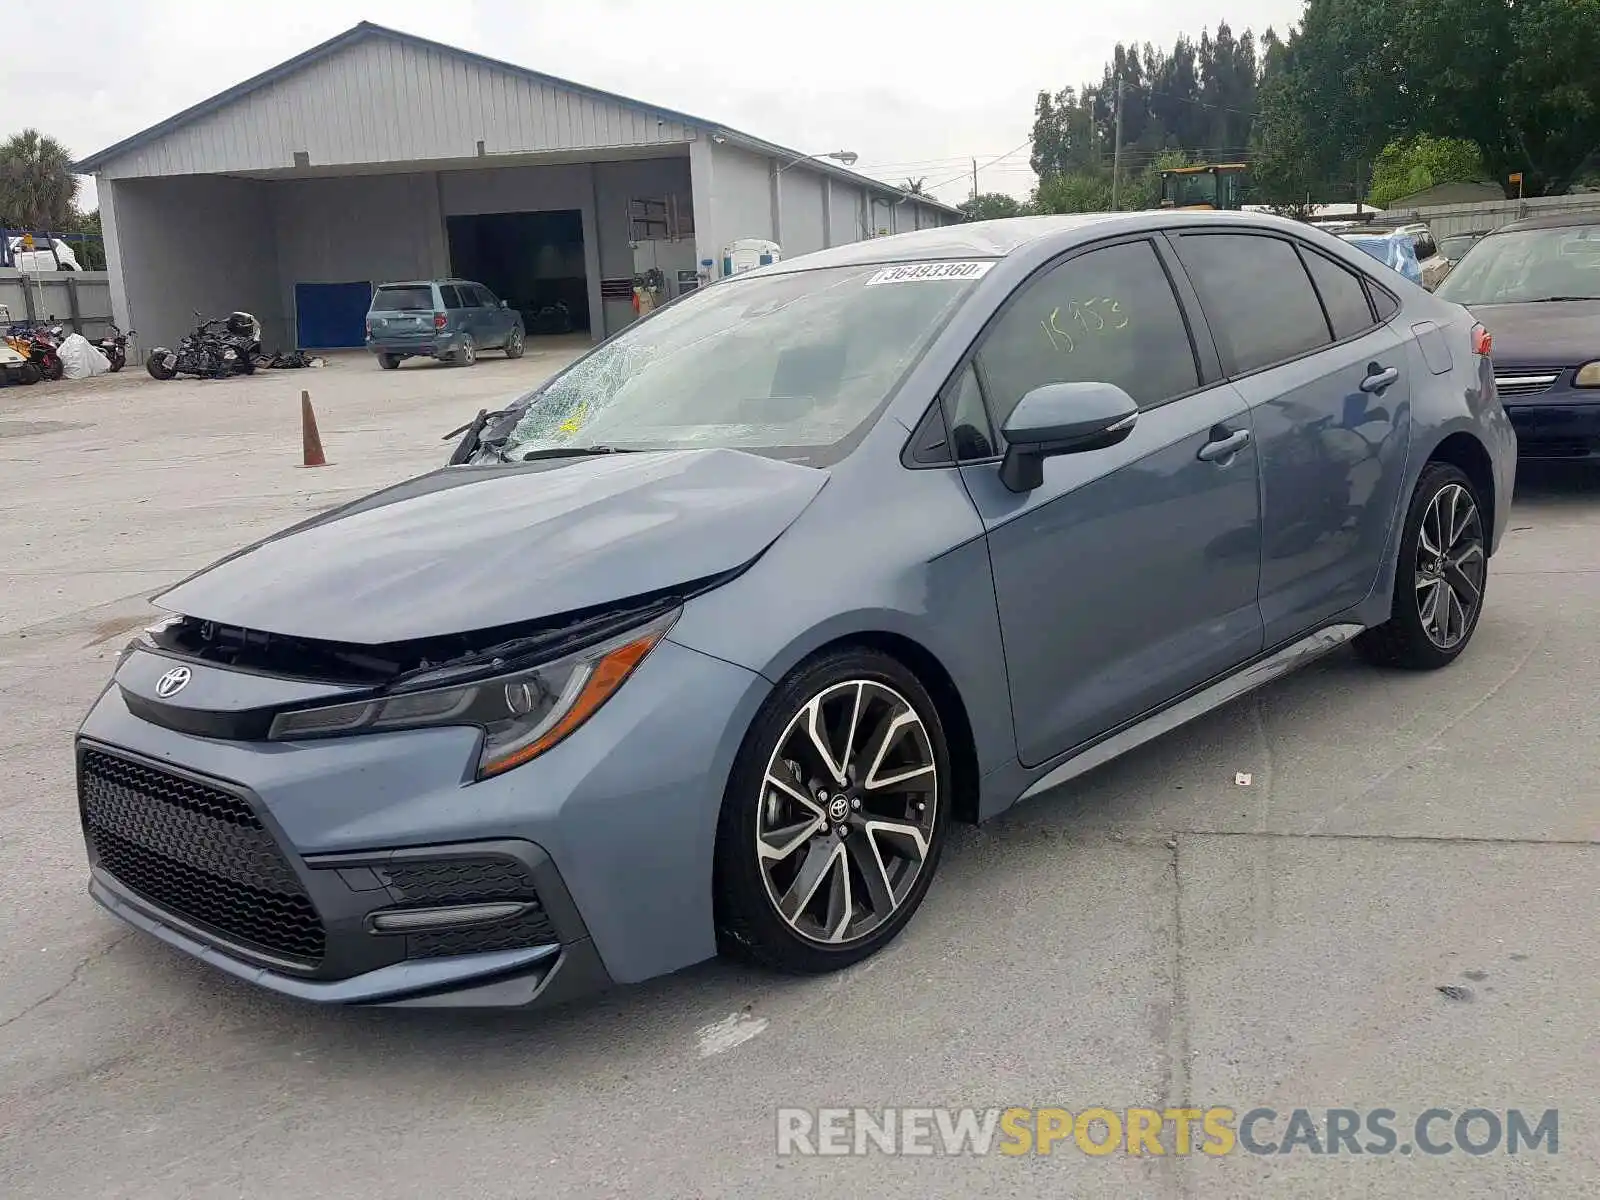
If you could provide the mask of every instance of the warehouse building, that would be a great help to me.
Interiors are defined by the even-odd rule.
[[[457,276],[478,280],[522,312],[530,331],[549,327],[563,305],[572,325],[597,341],[636,319],[634,283],[644,281],[658,303],[725,274],[728,245],[742,238],[776,241],[784,258],[867,237],[956,222],[958,210],[857,174],[817,154],[789,150],[722,126],[364,22],[307,52],[76,164],[75,171],[96,177],[116,320],[139,331],[143,344],[170,343],[192,327],[194,309],[211,316],[242,308],[262,320],[266,345],[324,349],[362,345],[370,290],[383,281]]]

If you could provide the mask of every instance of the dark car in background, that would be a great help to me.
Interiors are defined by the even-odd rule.
[[[1498,392],[1518,434],[1520,455],[1525,458],[1592,459],[1600,455],[1600,214],[1551,214],[1514,223],[1483,236],[1458,263],[1435,293],[1442,299],[1468,306],[1491,333]]]
[[[396,369],[405,358],[422,356],[463,365],[472,365],[481,350],[501,349],[509,359],[523,355],[526,332],[521,315],[483,285],[468,280],[450,279],[388,283],[376,287],[365,323],[367,345],[384,369]]]

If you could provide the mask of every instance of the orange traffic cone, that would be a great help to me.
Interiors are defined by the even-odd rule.
[[[303,466],[309,467],[326,465],[326,462],[314,413],[308,391],[302,391],[301,409],[303,438]]]

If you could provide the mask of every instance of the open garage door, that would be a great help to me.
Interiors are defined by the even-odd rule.
[[[579,209],[450,216],[446,220],[453,274],[483,284],[521,313],[528,335],[589,331],[590,318],[581,217]]]
[[[373,292],[371,281],[336,283],[295,283],[295,314],[297,346],[302,349],[330,349],[359,348],[365,346],[365,320]]]

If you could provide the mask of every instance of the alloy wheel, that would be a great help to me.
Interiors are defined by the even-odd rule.
[[[1417,610],[1424,630],[1431,642],[1442,651],[1452,649],[1470,633],[1483,595],[1487,567],[1482,520],[1473,496],[1460,485],[1452,482],[1439,490],[1425,509],[1419,531],[1415,577]]]
[[[858,679],[834,684],[811,698],[789,721],[766,765],[756,824],[756,856],[769,899],[788,926],[805,940],[829,946],[849,945],[868,936],[896,913],[910,894],[930,854],[940,797],[937,762],[927,728],[913,706],[896,690],[878,681]]]

